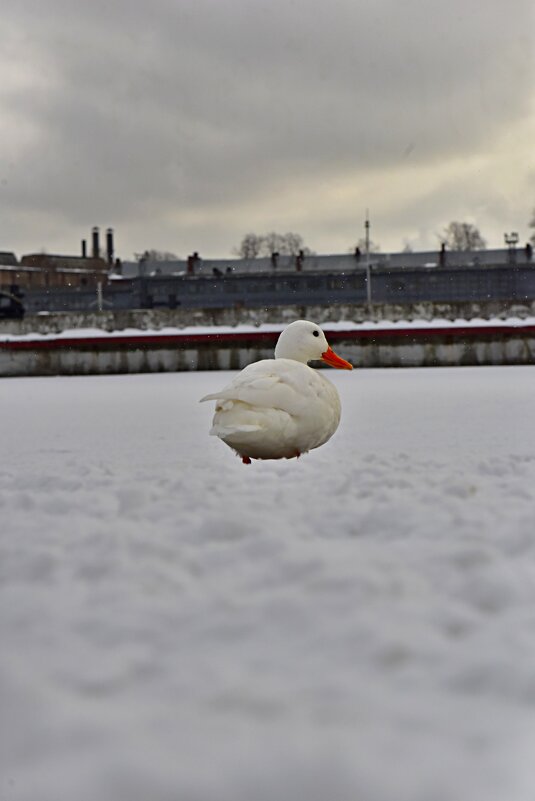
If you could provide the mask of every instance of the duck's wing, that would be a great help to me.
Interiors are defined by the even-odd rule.
[[[257,397],[261,394],[269,393],[280,382],[280,378],[276,375],[270,374],[262,374],[254,376],[251,370],[245,377],[242,371],[232,382],[218,392],[209,394],[200,399],[200,402],[211,400],[239,400],[247,403],[253,396]]]
[[[276,360],[263,360],[250,365],[240,372],[232,382],[218,392],[204,396],[201,401],[215,400],[220,401],[237,401],[258,408],[271,408],[284,410],[290,414],[298,413],[306,399],[307,386],[313,378],[315,372],[306,366],[292,360],[280,359]]]

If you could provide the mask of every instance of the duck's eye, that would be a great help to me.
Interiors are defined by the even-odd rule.
[[[314,336],[317,337],[319,336],[319,332],[318,330],[314,330],[313,333]]]

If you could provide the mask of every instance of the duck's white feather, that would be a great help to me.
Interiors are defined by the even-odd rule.
[[[216,409],[211,434],[219,437],[242,456],[264,459],[293,457],[325,443],[332,435],[338,426],[340,418],[340,401],[335,387],[317,371],[292,359],[279,358],[259,361],[246,367],[237,377],[219,392],[205,396],[202,401],[217,400]]]

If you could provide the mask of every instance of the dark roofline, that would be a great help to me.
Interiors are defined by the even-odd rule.
[[[29,253],[24,255],[20,258],[37,258],[59,260],[71,260],[91,262],[97,261],[106,263],[105,259],[101,257],[88,256],[84,257],[79,254],[74,255],[39,253]]]

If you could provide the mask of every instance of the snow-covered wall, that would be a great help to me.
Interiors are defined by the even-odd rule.
[[[134,329],[106,333],[99,330],[83,329],[68,331],[58,335],[5,335],[0,338],[0,376],[100,374],[240,369],[253,361],[272,357],[275,344],[283,325],[270,324],[261,326],[215,327],[197,327],[143,331]],[[512,318],[504,321],[494,320],[453,321],[440,320],[405,323],[367,323],[340,322],[323,325],[328,339],[342,355],[358,367],[401,367],[524,364],[535,364],[535,317],[524,320]]]
[[[158,330],[167,327],[206,326],[221,325],[230,326],[272,323],[287,323],[300,318],[310,319],[321,324],[329,322],[352,321],[359,323],[365,321],[432,320],[437,318],[451,320],[461,319],[468,320],[475,318],[490,319],[525,318],[535,316],[535,301],[520,301],[457,302],[436,302],[424,301],[412,304],[375,304],[371,306],[351,304],[321,305],[293,305],[251,309],[240,307],[221,309],[157,309],[92,312],[63,312],[29,315],[23,320],[0,320],[0,334],[44,334],[63,331],[67,329],[92,328],[108,331],[129,329]]]

